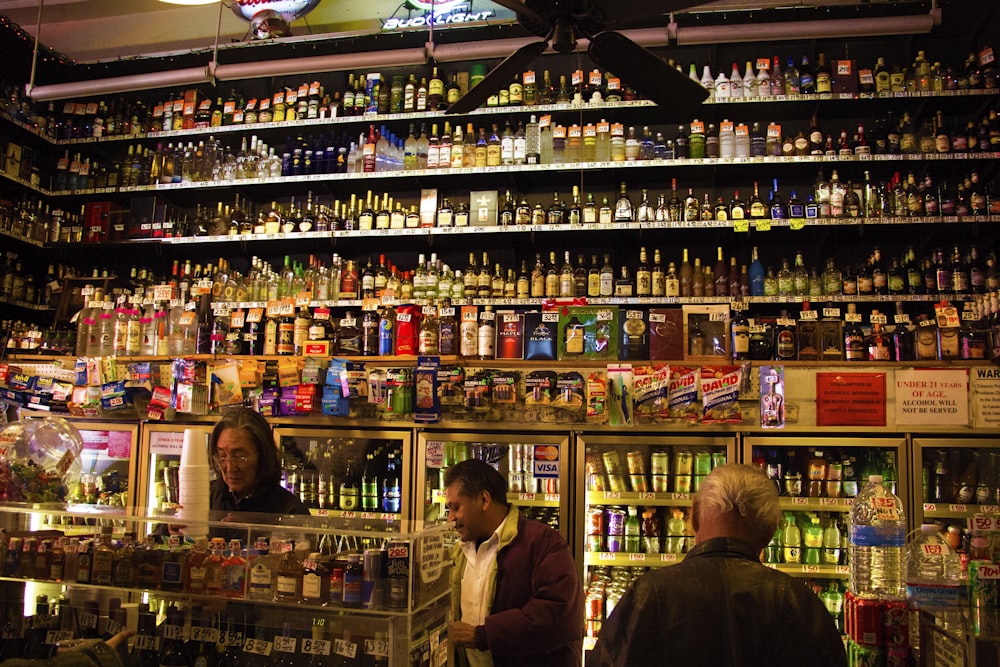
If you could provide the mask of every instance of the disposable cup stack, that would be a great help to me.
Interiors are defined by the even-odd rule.
[[[206,435],[191,429],[185,429],[183,445],[178,473],[179,481],[179,499],[181,507],[177,516],[186,521],[204,522],[208,520],[210,507],[210,467],[208,461]],[[185,534],[193,538],[206,537],[208,533],[207,526],[203,524],[187,525]]]

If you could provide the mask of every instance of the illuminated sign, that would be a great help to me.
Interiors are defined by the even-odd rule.
[[[231,7],[234,13],[245,20],[250,21],[258,14],[265,11],[271,11],[278,15],[286,21],[290,22],[307,14],[319,4],[320,0],[233,0]]]
[[[514,13],[507,10],[496,11],[491,7],[473,7],[479,4],[478,0],[406,0],[393,17],[383,21],[382,31],[397,31],[424,28],[432,25],[436,27],[463,26],[497,20],[515,20]]]

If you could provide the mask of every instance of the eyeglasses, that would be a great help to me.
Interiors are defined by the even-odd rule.
[[[243,454],[231,456],[213,456],[213,460],[218,467],[223,467],[229,464],[236,466],[241,466],[246,464],[249,460],[250,456]]]

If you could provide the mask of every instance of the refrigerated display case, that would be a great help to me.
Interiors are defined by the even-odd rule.
[[[914,492],[911,507],[912,525],[918,527],[923,523],[938,523],[947,532],[956,533],[949,538],[955,541],[962,540],[970,519],[977,514],[993,515],[1000,514],[1000,436],[984,437],[951,437],[912,435],[912,469]]]
[[[273,431],[283,466],[282,483],[288,491],[298,496],[314,515],[394,520],[413,517],[412,482],[413,458],[411,429],[348,429],[325,427],[295,427],[278,424]]]
[[[694,541],[689,521],[693,496],[705,476],[716,466],[737,460],[738,449],[736,435],[662,435],[637,432],[628,435],[578,434],[575,447],[576,486],[583,491],[575,494],[577,523],[574,554],[583,571],[583,580],[587,590],[585,650],[590,650],[598,637],[601,625],[631,581],[649,569],[679,563]]]
[[[130,487],[134,478],[134,462],[138,460],[139,446],[139,429],[136,423],[106,422],[77,422],[73,424],[80,433],[83,443],[81,462],[80,497],[85,503],[125,508],[132,508],[137,497],[136,490]]]
[[[214,426],[214,422],[190,423],[173,422],[163,423],[143,423],[141,433],[142,444],[138,454],[138,468],[135,478],[138,482],[137,489],[133,495],[135,502],[134,508],[146,507],[153,511],[164,512],[176,509],[179,499],[179,468],[185,430],[190,429],[203,436],[207,447],[208,439]]]
[[[480,458],[492,464],[508,479],[508,501],[517,506],[527,516],[546,523],[560,532],[571,544],[572,526],[569,520],[573,495],[571,480],[572,462],[570,451],[570,434],[566,432],[541,433],[480,431],[475,433],[424,429],[418,431],[416,476],[413,489],[424,489],[423,503],[417,508],[418,518],[434,521],[446,521],[444,478],[448,466],[469,458]]]

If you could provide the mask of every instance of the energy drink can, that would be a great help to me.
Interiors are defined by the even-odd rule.
[[[669,455],[667,452],[659,451],[651,452],[650,459],[650,471],[652,475],[665,475],[669,474]]]
[[[706,451],[698,451],[694,457],[694,474],[702,476],[707,475],[711,470],[712,465],[710,453]]]

